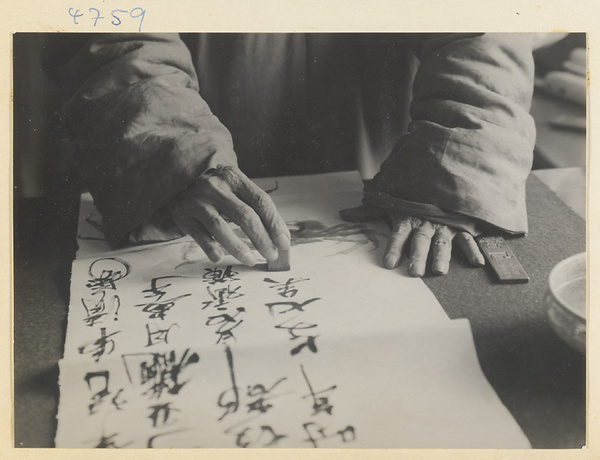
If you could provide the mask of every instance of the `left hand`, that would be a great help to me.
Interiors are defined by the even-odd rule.
[[[403,251],[408,242],[410,246],[408,271],[411,276],[420,277],[425,274],[428,257],[431,251],[431,270],[433,274],[442,275],[448,273],[453,241],[454,240],[473,266],[483,266],[485,261],[472,235],[467,232],[455,229],[441,224],[433,223],[425,219],[417,218],[394,213],[387,213],[391,219],[392,227],[383,261],[384,268],[395,269],[401,263]],[[372,206],[364,205],[340,211],[340,215],[346,220],[354,222],[372,220],[382,217],[382,211]]]

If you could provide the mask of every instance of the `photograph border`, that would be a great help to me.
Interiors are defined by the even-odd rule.
[[[202,449],[202,458],[305,458],[355,458],[359,459],[424,458],[545,458],[598,458],[600,451],[597,444],[600,427],[596,394],[599,364],[596,315],[590,308],[599,293],[591,281],[598,268],[596,255],[599,246],[600,224],[597,211],[598,183],[595,162],[590,161],[590,149],[597,118],[593,104],[598,92],[593,82],[600,69],[594,54],[600,43],[600,32],[594,18],[599,17],[600,7],[591,0],[581,2],[545,1],[481,1],[451,0],[391,2],[378,0],[354,2],[309,0],[292,4],[268,0],[218,2],[185,0],[179,2],[139,1],[65,2],[61,0],[52,4],[31,1],[17,6],[5,3],[6,18],[2,43],[6,66],[1,82],[0,100],[4,105],[2,120],[7,128],[4,138],[6,151],[12,153],[12,34],[16,32],[119,32],[114,26],[75,24],[68,8],[101,8],[106,10],[144,8],[146,12],[142,31],[213,32],[427,32],[435,31],[446,32],[496,31],[501,32],[586,32],[588,37],[588,162],[587,166],[588,228],[588,384],[587,395],[588,401],[587,446],[581,450],[545,450],[517,451],[491,450],[337,449],[317,451],[298,449],[260,450]],[[9,216],[3,229],[6,233],[4,275],[9,285],[6,294],[10,312],[1,322],[6,331],[2,353],[4,369],[0,374],[0,409],[5,415],[0,421],[0,458],[79,458],[84,453],[91,458],[107,451],[48,449],[14,449],[13,412],[13,372],[12,368],[14,304],[12,262],[13,247],[12,208],[13,197],[12,154],[1,156],[5,163],[7,200],[1,202]],[[132,450],[109,453],[113,458],[143,458],[164,457],[165,451]],[[169,458],[198,458],[198,452],[183,449],[169,451]],[[122,23],[123,32],[136,31],[137,24]]]

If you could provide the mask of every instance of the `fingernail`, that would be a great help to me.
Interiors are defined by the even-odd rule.
[[[424,271],[421,267],[414,263],[409,265],[409,273],[411,276],[420,277],[424,275]]]
[[[221,261],[222,255],[220,252],[214,251],[216,252],[210,252],[212,253],[208,254],[209,259],[214,263],[217,263]]]
[[[448,271],[449,267],[445,264],[443,263],[437,262],[433,264],[432,268],[432,272],[439,275],[445,275]]]
[[[384,264],[385,268],[389,269],[393,269],[397,267],[398,258],[395,256],[391,255],[387,255],[384,259]]]
[[[241,256],[240,261],[245,265],[250,267],[254,266],[257,262],[256,258],[255,257],[251,252],[247,252]]]
[[[281,234],[276,237],[275,242],[278,248],[284,250],[289,249],[290,245],[290,239],[287,235]]]
[[[473,257],[473,263],[478,266],[483,266],[485,265],[485,261],[484,257],[480,254],[479,254]]]
[[[273,248],[266,250],[265,253],[265,257],[268,261],[272,261],[277,260],[278,256],[278,252],[277,249]]]

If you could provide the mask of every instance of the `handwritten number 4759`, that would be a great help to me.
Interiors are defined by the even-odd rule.
[[[130,11],[117,9],[111,11],[109,19],[113,26],[120,26],[125,18],[124,15],[128,13],[130,18],[135,19],[139,18],[139,22],[138,31],[141,32],[142,24],[144,20],[146,10],[138,7]],[[91,20],[93,21],[94,28],[100,20],[106,19],[97,8],[89,8],[88,11],[91,16]],[[69,8],[69,15],[73,18],[74,24],[79,25],[78,18],[85,16],[85,13],[81,12],[79,9]]]

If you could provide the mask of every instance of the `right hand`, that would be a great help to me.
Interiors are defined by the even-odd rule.
[[[171,217],[180,230],[190,235],[204,251],[211,261],[217,263],[223,258],[223,253],[217,242],[244,265],[253,266],[257,261],[251,249],[235,235],[224,217],[238,225],[249,238],[259,253],[269,261],[277,259],[279,250],[287,250],[290,246],[290,234],[286,225],[269,196],[236,167],[225,166],[207,170],[191,187],[171,201],[168,206]]]

